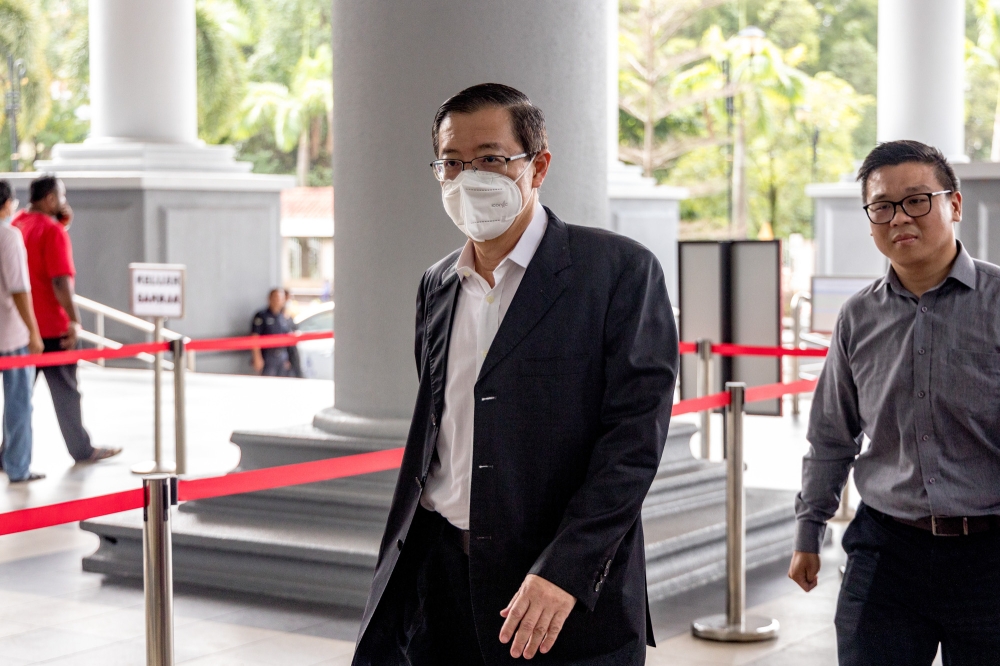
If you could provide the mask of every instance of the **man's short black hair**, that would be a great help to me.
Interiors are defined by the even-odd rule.
[[[455,113],[469,114],[484,108],[491,107],[506,109],[510,114],[514,134],[522,147],[523,151],[533,155],[547,149],[547,136],[543,112],[538,107],[534,106],[526,95],[518,90],[509,86],[497,83],[483,83],[465,89],[445,101],[439,108],[434,118],[432,132],[434,155],[438,156],[439,144],[438,137],[440,126],[448,115]]]
[[[7,204],[8,201],[14,198],[13,190],[9,182],[5,180],[0,180],[0,208]]]
[[[960,183],[952,167],[939,149],[914,140],[899,140],[879,144],[867,155],[858,173],[857,180],[861,182],[863,199],[867,204],[868,182],[872,174],[879,168],[913,162],[931,165],[934,169],[935,175],[944,189],[949,189],[955,192],[959,191]]]
[[[30,184],[29,195],[30,193],[30,202],[34,203],[44,198],[58,188],[58,179],[54,174],[44,173],[34,179]]]

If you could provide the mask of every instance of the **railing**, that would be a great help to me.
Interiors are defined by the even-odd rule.
[[[93,333],[82,331],[78,334],[79,339],[93,344],[99,349],[120,349],[123,344],[105,337],[105,320],[109,319],[147,334],[147,340],[151,340],[155,330],[154,324],[144,319],[132,315],[79,295],[74,295],[73,300],[79,309],[89,312],[95,316],[95,329]],[[163,328],[162,335],[165,340],[171,341],[184,339],[183,335],[177,332]],[[187,370],[195,371],[195,353],[187,353]],[[150,354],[139,354],[134,358],[153,365],[155,358]],[[164,360],[163,367],[169,370],[173,370],[173,364]],[[102,357],[95,362],[101,366],[105,366],[105,361]]]

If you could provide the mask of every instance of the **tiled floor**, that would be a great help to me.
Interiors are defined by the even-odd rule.
[[[71,525],[0,537],[0,665],[45,664],[128,666],[145,663],[142,589],[114,583],[81,571],[80,558],[96,549],[96,537]],[[784,577],[784,562],[748,574],[749,612],[776,617],[782,624],[779,640],[757,645],[715,644],[691,638],[688,628],[692,619],[724,610],[724,585],[711,585],[652,605],[658,648],[650,650],[647,664],[695,665],[752,664],[771,666],[831,666],[837,662],[832,624],[843,551],[834,543],[825,554],[820,586],[807,596]],[[261,666],[268,665],[349,664],[359,620],[357,611],[236,596],[199,590],[177,589],[175,601],[176,663]],[[144,371],[82,369],[85,420],[97,444],[123,446],[126,452],[118,459],[92,466],[74,466],[64,450],[44,384],[39,384],[35,399],[35,469],[49,473],[48,480],[22,487],[6,487],[0,480],[0,512],[138,486],[138,479],[127,472],[130,464],[149,457],[151,449],[151,374]],[[231,430],[307,423],[315,412],[333,402],[331,382],[195,375],[189,377],[189,457],[195,474],[222,473],[238,462],[238,449],[227,442]],[[748,484],[760,487],[797,488],[806,419],[749,417],[745,423]],[[716,417],[713,446],[717,458],[721,447],[721,418]],[[173,442],[169,426],[164,441]]]

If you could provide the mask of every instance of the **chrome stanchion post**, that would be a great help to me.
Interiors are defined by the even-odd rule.
[[[175,470],[178,475],[186,474],[186,403],[185,399],[186,365],[186,355],[184,339],[176,339],[172,343],[174,370],[174,397],[175,419]]]
[[[101,338],[105,338],[105,321],[104,314],[98,311],[95,315],[95,334]],[[96,361],[101,367],[105,367],[105,358],[101,358]],[[98,349],[104,349],[103,343],[102,345],[98,345]]]
[[[696,342],[698,357],[697,392],[699,398],[709,395],[711,391],[711,362],[712,356],[711,341],[707,339],[700,339]],[[701,458],[706,460],[710,458],[711,432],[711,416],[712,410],[706,409],[701,412]]]
[[[746,384],[731,382],[725,385],[730,395],[730,403],[725,412],[725,427],[727,486],[726,515],[727,519],[726,542],[727,604],[726,613],[697,619],[692,624],[693,636],[710,640],[732,642],[750,642],[777,638],[779,623],[774,619],[745,615],[745,491],[743,483],[744,462],[743,457],[743,413]]]
[[[176,495],[175,478],[167,475],[153,475],[143,478],[145,498],[143,540],[143,560],[147,666],[174,666],[172,565],[170,519],[170,510]]]
[[[154,460],[141,462],[131,466],[131,471],[136,474],[160,473],[173,471],[173,465],[165,465],[163,461],[162,448],[162,369],[163,355],[162,351],[157,351],[154,356],[153,370],[154,374]],[[158,343],[163,342],[163,329],[164,319],[160,317],[154,317],[154,342]]]
[[[793,319],[792,323],[793,337],[793,349],[801,349],[801,322],[802,306],[804,302],[808,302],[811,298],[801,293],[795,293],[792,298]],[[796,356],[791,357],[792,373],[792,382],[800,380],[800,359]],[[797,392],[792,395],[792,412],[793,416],[800,416],[800,397]]]
[[[154,359],[154,457],[157,472],[162,471],[163,460],[162,455],[162,367],[163,355],[161,351],[156,351]],[[163,317],[156,317],[154,321],[154,342],[159,343],[163,341],[162,331],[163,327]]]

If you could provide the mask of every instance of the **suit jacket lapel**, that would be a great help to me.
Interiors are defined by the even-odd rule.
[[[565,224],[546,208],[548,223],[545,234],[526,270],[516,294],[492,343],[477,380],[481,380],[489,374],[503,358],[508,355],[545,315],[566,287],[558,273],[572,264],[568,244],[568,230]]]
[[[440,417],[443,409],[448,350],[450,342],[452,323],[460,282],[453,266],[442,277],[441,284],[428,294],[425,306],[425,336],[429,365],[431,392],[435,407],[436,418]]]

